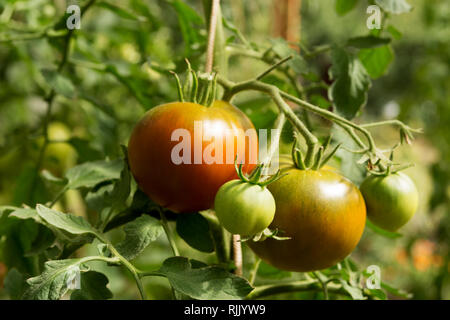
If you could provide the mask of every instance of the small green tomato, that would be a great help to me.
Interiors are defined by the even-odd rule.
[[[416,211],[418,206],[418,192],[412,180],[405,174],[399,172],[385,176],[371,176],[367,177],[359,188],[365,200],[367,208],[367,214],[370,221],[377,226],[389,231],[394,232],[407,223],[412,217]]]
[[[266,187],[236,179],[223,184],[218,191],[215,198],[214,207],[219,220],[226,230],[232,233],[247,236],[254,235],[262,231],[268,227],[274,218],[276,208],[274,198],[271,193]]]

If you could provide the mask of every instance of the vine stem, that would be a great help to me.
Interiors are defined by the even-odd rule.
[[[313,279],[305,280],[284,283],[278,284],[273,284],[261,286],[256,287],[253,291],[249,293],[245,299],[247,300],[252,299],[256,299],[265,297],[281,293],[299,292],[312,291],[319,292],[323,290],[318,280]],[[343,290],[341,285],[333,284],[328,284],[328,291],[337,294],[346,295],[346,292]]]
[[[262,260],[258,257],[255,254],[255,261],[252,267],[249,277],[249,282],[252,286],[253,285],[256,279],[257,274],[260,264]]]
[[[33,201],[34,189],[35,191],[38,175],[38,173],[42,166],[44,159],[46,150],[49,143],[48,128],[51,116],[52,108],[54,100],[56,93],[52,87],[49,94],[46,98],[47,106],[46,112],[43,121],[43,125],[44,141],[40,149],[38,159],[36,166],[36,172],[33,178],[31,185],[31,189],[30,200]],[[72,36],[75,29],[72,29],[67,32],[64,37],[65,40],[64,43],[63,51],[61,60],[57,68],[57,72],[61,72],[67,62],[69,54]],[[89,8],[94,4],[96,0],[90,0],[81,10],[80,18],[84,15]],[[46,31],[42,36],[47,36],[48,34]]]
[[[233,234],[232,238],[233,250],[233,260],[235,264],[236,268],[234,273],[239,276],[243,276],[243,270],[242,251],[241,236],[236,234]]]
[[[307,110],[317,114],[331,121],[344,128],[352,128],[361,132],[366,138],[368,142],[368,146],[364,151],[375,153],[376,149],[374,141],[369,131],[366,129],[334,113],[311,104],[299,98],[293,96],[281,90],[273,85],[267,84],[254,80],[254,79],[237,83],[224,79],[219,76],[218,81],[226,90],[224,94],[224,100],[230,101],[234,95],[241,91],[248,90],[256,90],[271,95],[274,100],[284,113],[285,112],[287,117],[306,139],[308,146],[311,146],[316,138],[308,134],[308,131],[304,130],[305,126],[290,108],[285,108],[285,105],[289,107],[284,100],[285,99],[301,106]],[[357,135],[351,135],[354,140]]]
[[[322,280],[319,273],[317,272],[313,272],[314,278],[315,276],[321,285],[323,290],[324,298],[325,300],[329,300],[328,289],[328,283],[327,283],[323,281]]]
[[[212,0],[211,12],[210,17],[207,48],[206,56],[205,71],[206,73],[210,73],[212,72],[214,56],[214,47],[216,31],[217,23],[217,18],[220,4],[220,0]]]
[[[147,299],[145,291],[142,284],[141,277],[139,272],[134,265],[129,262],[126,258],[121,255],[110,241],[103,237],[103,235],[97,233],[96,236],[98,239],[108,245],[108,247],[112,254],[119,260],[121,264],[127,268],[133,276],[133,278],[134,278],[141,296],[142,301]]]
[[[163,211],[164,210],[160,208],[159,211],[161,219],[162,224],[168,240],[172,250],[174,256],[179,256],[180,254],[172,235],[172,232],[168,224],[167,218],[166,217]]]

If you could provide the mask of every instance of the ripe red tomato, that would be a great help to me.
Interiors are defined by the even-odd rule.
[[[339,174],[333,171],[325,169],[319,170],[301,170],[294,168],[290,168],[284,171],[288,174],[268,186],[276,201],[276,210],[275,217],[269,228],[282,230],[281,236],[291,237],[289,240],[275,240],[270,238],[260,242],[247,241],[251,249],[266,262],[282,270],[303,272],[318,270],[330,267],[342,260],[355,248],[361,237],[365,226],[366,214],[365,204],[361,194],[356,186]]]
[[[175,212],[191,212],[208,209],[212,207],[215,195],[220,186],[230,180],[237,178],[237,174],[234,166],[234,159],[238,154],[238,161],[244,161],[243,172],[250,172],[256,165],[258,147],[256,131],[253,125],[244,113],[229,103],[222,101],[215,101],[209,108],[195,103],[183,102],[176,102],[158,106],[148,111],[135,127],[129,140],[128,151],[130,168],[140,188],[156,203]],[[175,147],[185,140],[177,136],[173,142],[172,135],[176,129],[184,129],[190,136],[190,147],[176,154],[190,160],[190,163],[174,164],[172,157]],[[222,163],[205,163],[204,153],[217,157]],[[195,141],[200,141],[197,146],[201,146],[201,164],[194,164],[195,153],[199,154]],[[203,125],[203,134],[198,129],[194,130],[196,121],[200,121]],[[245,141],[243,148],[238,153],[238,141]],[[253,135],[253,143],[244,135],[248,129],[247,134]],[[209,142],[205,140],[204,136],[213,136]],[[230,148],[225,142],[230,141]]]
[[[367,205],[367,214],[370,221],[377,226],[386,230],[394,232],[407,223],[412,217],[417,210],[418,202],[418,192],[412,180],[405,174],[399,172],[385,176],[370,176],[363,181],[360,188]]]

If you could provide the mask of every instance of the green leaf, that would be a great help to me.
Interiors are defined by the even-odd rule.
[[[5,291],[9,294],[10,299],[17,300],[21,299],[22,296],[27,287],[27,284],[24,277],[22,273],[17,270],[16,268],[11,268],[8,272],[4,280],[4,287]]]
[[[375,3],[381,7],[384,11],[395,14],[400,14],[405,13],[411,11],[412,7],[408,4],[406,0],[375,0]]]
[[[294,70],[296,74],[304,73],[308,72],[308,65],[302,56],[298,54],[298,52],[292,48],[286,40],[282,38],[271,39],[272,47],[272,51],[281,59],[285,58],[291,55],[292,57],[286,64]]]
[[[104,274],[94,271],[89,271],[81,274],[80,279],[80,288],[72,292],[71,296],[71,300],[103,300],[112,298],[113,296],[112,292],[106,287],[109,282],[108,278]]]
[[[14,191],[13,204],[18,206],[24,204],[24,203],[33,206],[39,202],[45,202],[49,200],[49,197],[47,189],[34,164],[29,164],[24,167],[21,173],[17,179],[16,179]]]
[[[133,221],[128,223],[124,227],[125,235],[125,239],[120,243],[116,247],[120,254],[129,260],[133,259],[139,255],[149,244],[157,239],[160,235],[164,233],[164,230],[159,220],[144,214]]]
[[[353,286],[351,286],[348,282],[344,280],[340,280],[341,283],[344,290],[351,296],[353,300],[364,300],[366,299],[363,294],[363,290],[360,288]]]
[[[24,256],[27,257],[38,255],[42,253],[50,247],[55,241],[55,236],[53,232],[48,228],[43,225],[39,224],[41,225],[38,225],[38,232],[36,237],[33,241],[31,245],[31,248],[24,253]]]
[[[77,273],[80,272],[80,265],[84,259],[68,259],[66,260],[55,260],[46,262],[44,272],[39,276],[28,279],[27,282],[30,286],[26,291],[23,297],[26,300],[58,300],[67,292],[69,283],[73,280]]]
[[[66,231],[72,234],[91,234],[96,235],[97,231],[91,226],[87,220],[82,217],[73,215],[68,213],[63,213],[53,209],[48,208],[40,204],[35,207],[39,215],[39,216],[49,224],[55,227]]]
[[[90,145],[90,141],[83,139],[74,137],[69,140],[69,142],[74,148],[77,152],[78,156],[80,162],[84,162],[97,160],[103,157],[102,152],[96,149]]]
[[[68,180],[67,188],[73,189],[82,188],[80,187],[90,188],[102,182],[110,180],[119,179],[120,177],[120,173],[122,169],[124,164],[121,158],[113,161],[101,161],[87,162],[72,168],[67,171],[65,176]]]
[[[159,272],[165,275],[174,289],[195,299],[215,299],[219,300],[230,299],[241,299],[248,295],[252,288],[249,283],[245,279],[232,274],[225,270],[214,266],[202,267],[193,269],[189,259],[182,257],[173,257],[165,260]]]
[[[388,68],[394,57],[394,54],[390,45],[386,45],[381,47],[370,49],[364,49],[359,52],[359,58],[370,76],[375,79],[385,74]]]
[[[209,253],[214,251],[214,244],[211,236],[208,222],[201,214],[197,213],[190,214],[178,215],[176,223],[176,229],[181,238],[192,247],[200,251]]]
[[[413,294],[408,292],[404,290],[393,287],[386,283],[382,281],[381,283],[381,287],[389,293],[395,296],[404,298],[409,299],[413,298]]]
[[[328,90],[329,97],[333,102],[337,113],[348,119],[352,119],[365,104],[367,99],[367,92],[371,84],[370,78],[361,62],[352,54],[339,47],[334,47],[332,54],[332,59],[333,63],[330,72],[330,77],[335,80]]]
[[[44,69],[42,73],[44,77],[53,90],[58,94],[62,95],[68,98],[75,98],[75,87],[71,80],[57,72],[56,70]]]
[[[354,9],[358,1],[359,0],[336,0],[335,6],[335,10],[338,15],[342,16],[344,15],[353,9]]]
[[[347,44],[347,46],[350,46],[361,49],[364,48],[373,48],[382,46],[390,43],[392,39],[378,37],[371,35],[367,35],[369,36],[364,36],[356,37],[348,39]]]
[[[41,177],[50,182],[60,185],[64,185],[67,183],[66,179],[61,178],[57,177],[54,175],[49,171],[45,169],[41,171]]]
[[[385,300],[387,299],[387,295],[386,294],[383,290],[377,289],[365,289],[366,293],[371,296],[377,298],[381,300]]]
[[[257,275],[264,278],[273,279],[278,279],[287,278],[291,276],[293,274],[290,272],[281,270],[272,266],[268,264],[263,261],[262,260],[258,269],[258,273]]]
[[[0,217],[2,212],[6,212],[10,211],[8,215],[8,217],[13,217],[24,220],[28,219],[32,219],[38,222],[40,221],[39,217],[35,209],[29,208],[22,208],[10,206],[2,206],[4,207],[0,207]]]
[[[397,238],[402,237],[402,234],[400,233],[387,231],[383,229],[376,226],[367,219],[366,222],[366,226],[376,233],[388,238]]]
[[[364,165],[356,163],[361,155],[352,153],[343,149],[344,148],[339,148],[336,153],[336,157],[340,159],[340,170],[343,175],[349,179],[354,183],[358,185],[363,181],[366,176],[366,170]],[[337,143],[341,143],[343,147],[354,150],[359,148],[358,146],[348,134],[340,127],[336,125],[333,125],[331,132],[333,139]]]
[[[177,13],[178,21],[185,44],[185,56],[189,56],[194,46],[199,44],[204,37],[200,34],[201,27],[205,26],[202,18],[197,13],[197,12],[188,5],[182,1],[178,0],[174,0],[170,2],[173,7]]]
[[[403,36],[401,32],[393,26],[391,25],[389,25],[386,29],[386,31],[390,33],[394,39],[398,40],[402,38],[402,36]]]
[[[136,15],[130,11],[126,9],[112,4],[108,2],[102,1],[103,2],[98,2],[96,5],[104,8],[111,11],[112,12],[122,18],[131,20],[140,21],[146,20],[146,18],[144,17],[140,17]]]

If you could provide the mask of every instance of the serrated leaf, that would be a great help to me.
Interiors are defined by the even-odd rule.
[[[408,4],[406,0],[375,0],[375,3],[380,6],[383,10],[389,12],[389,13],[398,14],[405,13],[411,11],[412,7]]]
[[[35,221],[39,221],[39,217],[35,209],[31,208],[22,208],[11,206],[2,206],[4,207],[0,207],[0,217],[2,212],[9,212],[8,217],[13,217],[24,220],[29,219],[34,219]]]
[[[104,274],[94,271],[87,271],[89,272],[82,273],[80,277],[80,288],[72,292],[71,296],[71,300],[103,300],[112,298],[113,296],[112,292],[106,287],[109,282],[108,278]]]
[[[73,215],[68,213],[63,213],[53,209],[48,208],[40,204],[37,204],[36,208],[38,215],[49,224],[55,227],[76,235],[81,234],[91,234],[96,235],[97,231],[91,226],[87,220],[82,217]]]
[[[356,5],[358,1],[359,0],[336,0],[335,6],[335,10],[338,15],[342,16],[344,15],[353,9]]]
[[[124,227],[125,235],[125,239],[120,243],[116,247],[120,254],[129,260],[133,259],[141,253],[149,244],[157,239],[164,231],[160,221],[148,215],[143,215],[131,222],[127,223]]]
[[[90,188],[102,182],[110,180],[119,179],[120,177],[120,173],[122,169],[124,164],[121,158],[113,161],[101,161],[87,162],[72,168],[67,171],[65,176],[68,181],[67,188],[73,189],[82,188],[80,187]]]
[[[390,45],[386,45],[380,47],[369,49],[364,49],[359,52],[358,56],[368,74],[374,79],[375,79],[385,74],[390,64],[393,60],[394,54]]]
[[[60,94],[68,98],[75,98],[75,87],[70,79],[62,75],[55,70],[45,69],[41,72],[48,83],[56,93]]]
[[[27,282],[30,286],[26,291],[23,297],[26,300],[58,300],[67,292],[69,283],[73,279],[77,272],[80,272],[80,265],[84,259],[68,259],[66,260],[55,260],[46,262],[44,272],[39,276],[28,279]]]
[[[192,247],[200,251],[209,253],[214,251],[214,244],[211,236],[208,222],[202,215],[197,213],[190,214],[178,215],[176,223],[176,228],[177,232],[184,241]]]
[[[231,299],[241,299],[248,295],[252,290],[252,288],[246,279],[236,276],[221,268],[213,266],[203,267],[193,269],[189,259],[182,257],[173,257],[165,260],[159,272],[165,275],[174,289],[193,298],[202,300],[207,299],[214,299],[218,300]]]
[[[363,36],[350,38],[347,42],[347,46],[350,46],[361,49],[362,48],[373,48],[382,46],[390,43],[392,39],[388,38],[384,38],[378,37],[371,35],[367,35],[369,36]]]
[[[333,101],[337,113],[348,119],[352,119],[365,104],[367,99],[367,92],[371,84],[370,78],[369,77],[361,62],[352,54],[339,47],[335,47],[332,52],[332,56],[333,64],[331,68],[330,75],[334,81],[328,91],[329,98]]]

